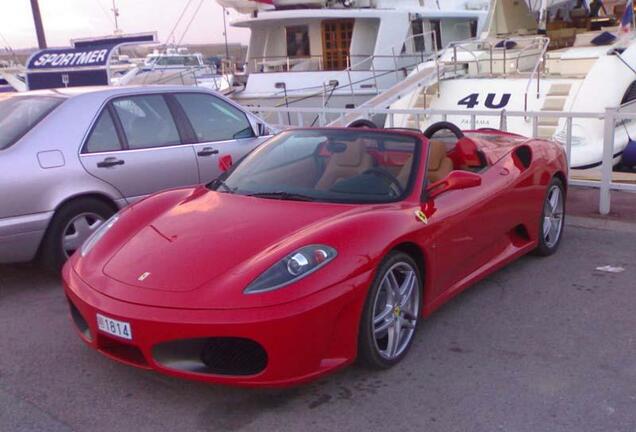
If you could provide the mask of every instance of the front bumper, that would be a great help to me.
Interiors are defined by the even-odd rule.
[[[0,219],[0,263],[9,263],[30,261],[34,258],[47,228],[49,222],[53,215],[53,211],[47,212],[25,215]]]
[[[172,376],[207,382],[233,385],[278,387],[300,384],[317,378],[353,362],[357,353],[357,340],[359,321],[371,274],[364,274],[294,302],[263,308],[224,310],[189,310],[152,307],[120,301],[102,294],[88,286],[72,268],[72,263],[68,263],[63,270],[64,289],[71,305],[71,314],[81,337],[90,347],[115,360],[134,366],[157,371]],[[165,362],[166,354],[158,355],[157,347],[174,341],[195,340],[206,340],[206,338],[239,338],[255,342],[265,350],[267,357],[266,366],[258,373],[251,375],[231,375],[206,372],[199,367],[191,367],[193,362]],[[129,341],[98,331],[96,313],[131,324],[133,340]]]

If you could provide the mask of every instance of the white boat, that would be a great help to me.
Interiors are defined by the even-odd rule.
[[[164,51],[154,51],[146,57],[143,64],[129,71],[125,74],[112,80],[114,85],[144,84],[180,84],[200,86],[227,94],[233,90],[233,74],[220,72],[215,65],[206,64],[202,54],[189,52],[186,48],[168,48]]]
[[[277,106],[345,108],[358,106],[370,98],[382,93],[405,78],[413,68],[450,42],[479,36],[488,18],[489,0],[304,0],[238,1],[218,0],[224,7],[234,4],[239,11],[252,13],[232,22],[232,26],[251,29],[243,90],[236,91],[232,97],[245,106]]]
[[[500,128],[499,116],[477,116],[473,126],[470,114],[476,110],[599,113],[612,106],[631,113],[636,110],[636,40],[633,32],[620,35],[619,27],[601,28],[593,31],[587,30],[593,22],[578,11],[573,12],[587,25],[587,29],[553,21],[548,24],[546,36],[537,34],[537,22],[528,8],[514,10],[510,7],[514,0],[496,0],[489,32],[484,39],[454,44],[438,60],[419,66],[424,69],[436,63],[442,72],[439,76],[427,76],[430,81],[391,104],[394,109],[424,109],[465,111],[466,115],[448,116],[447,119],[467,129],[472,126],[487,128]],[[571,166],[575,168],[588,168],[600,165],[602,159],[604,126],[603,120],[588,118],[575,118],[572,122],[572,141]],[[530,118],[510,117],[506,126],[509,131],[525,135],[553,139],[565,144],[567,133],[567,120],[546,116],[534,123]],[[628,120],[615,125],[614,152],[615,162],[619,162],[622,154],[632,137],[636,139],[636,122]],[[403,115],[393,118],[394,126],[424,129],[431,124],[441,120],[441,116],[423,116]],[[609,43],[599,45],[600,39],[607,39]]]

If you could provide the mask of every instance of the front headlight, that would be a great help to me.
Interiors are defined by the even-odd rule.
[[[298,250],[290,254],[274,265],[262,274],[247,287],[244,292],[246,294],[252,294],[266,292],[278,289],[297,281],[314,272],[324,266],[331,261],[338,255],[334,248],[324,245],[309,245]]]
[[[95,245],[110,229],[117,222],[119,218],[119,214],[117,213],[101,225],[96,231],[91,234],[88,238],[82,245],[80,249],[80,253],[82,257],[86,256]]]

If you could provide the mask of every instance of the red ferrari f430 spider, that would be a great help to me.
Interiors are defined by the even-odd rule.
[[[73,321],[82,339],[92,348],[119,362],[175,376],[210,382],[249,386],[285,386],[309,381],[355,361],[374,368],[389,368],[405,357],[422,320],[463,289],[528,252],[550,255],[558,248],[563,231],[567,168],[564,150],[557,144],[492,130],[462,131],[450,123],[439,123],[425,131],[358,129],[302,129],[282,132],[251,153],[216,180],[205,186],[164,191],[135,203],[105,222],[68,262],[62,272]]]

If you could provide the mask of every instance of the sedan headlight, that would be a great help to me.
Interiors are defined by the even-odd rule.
[[[338,255],[334,248],[324,245],[309,245],[298,250],[287,256],[263,273],[246,288],[244,294],[252,294],[266,292],[278,289],[297,281],[314,272],[324,266],[331,261]]]
[[[82,245],[80,249],[80,253],[82,257],[86,256],[90,251],[97,243],[112,227],[119,219],[119,214],[115,214],[94,231]]]

